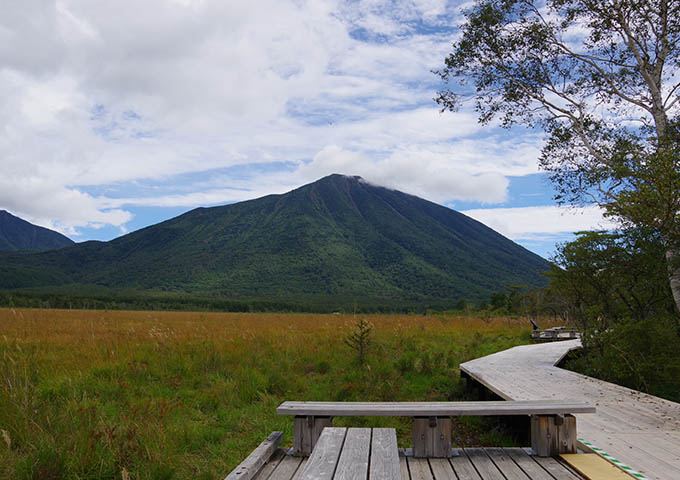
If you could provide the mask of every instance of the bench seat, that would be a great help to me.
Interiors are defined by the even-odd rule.
[[[533,400],[525,401],[437,402],[321,402],[285,401],[277,409],[278,414],[295,416],[294,427],[294,451],[296,455],[310,455],[323,429],[332,426],[332,418],[336,416],[408,416],[414,419],[412,432],[414,457],[449,457],[451,450],[452,416],[530,416],[532,447],[537,455],[544,456],[576,452],[576,420],[573,414],[584,413],[595,413],[595,407],[582,402],[566,400]]]
[[[442,416],[482,416],[517,415],[559,415],[579,413],[595,413],[596,408],[583,402],[554,400],[533,400],[529,401],[440,402],[322,402],[288,401],[282,403],[276,410],[277,414],[303,416],[402,416],[419,417]]]

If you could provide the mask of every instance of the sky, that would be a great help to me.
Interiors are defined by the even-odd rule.
[[[596,207],[577,209],[556,206],[547,176],[538,170],[537,161],[544,138],[541,131],[480,124],[471,105],[455,113],[441,112],[432,99],[443,84],[432,71],[440,68],[458,34],[466,2],[438,0],[259,0],[255,2],[212,0],[120,0],[109,2],[86,0],[1,0],[3,13],[0,17],[0,193],[0,207],[33,223],[62,232],[75,241],[108,240],[198,207],[226,204],[285,192],[333,173],[361,176],[369,182],[417,195],[467,214],[546,258],[576,231],[610,226]]]

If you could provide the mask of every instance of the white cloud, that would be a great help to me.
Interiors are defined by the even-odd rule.
[[[508,180],[502,175],[492,172],[473,174],[456,166],[455,158],[442,156],[437,157],[419,150],[399,150],[388,156],[379,160],[370,160],[360,153],[344,150],[336,145],[329,145],[319,152],[310,163],[301,166],[297,172],[303,179],[310,180],[334,173],[343,173],[360,176],[369,182],[407,192],[435,201],[443,202],[455,200],[477,201],[485,203],[496,203],[504,201],[507,194]]]
[[[88,0],[27,0],[11,4],[0,18],[0,170],[0,207],[72,233],[85,226],[113,225],[123,229],[135,205],[191,206],[239,200],[286,190],[329,173],[359,174],[371,181],[439,201],[466,200],[494,203],[507,199],[507,176],[534,173],[540,141],[535,135],[514,138],[479,125],[473,111],[440,115],[432,100],[438,83],[431,70],[440,67],[454,33],[447,29],[458,21],[458,3],[442,0],[391,1],[387,0],[263,0],[257,3],[202,0],[92,2]],[[262,165],[239,178],[224,176],[206,187],[207,177],[184,180],[182,185],[173,185],[179,175]],[[151,179],[166,186],[156,194],[133,190]],[[103,194],[109,185],[125,187],[125,199],[112,199]],[[263,165],[279,162],[287,167],[277,170]]]
[[[504,208],[474,209],[461,212],[481,222],[509,238],[515,240],[531,240],[540,238],[545,239],[549,236],[558,236],[565,233],[571,233],[579,231],[616,228],[616,223],[603,217],[603,210],[595,206],[579,208],[551,206],[534,206],[532,207]]]

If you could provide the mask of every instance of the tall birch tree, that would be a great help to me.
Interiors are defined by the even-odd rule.
[[[456,110],[467,101],[474,102],[481,122],[486,123],[497,117],[505,127],[519,124],[541,128],[548,134],[538,163],[555,184],[558,202],[577,205],[595,203],[624,224],[653,228],[663,238],[669,281],[676,306],[680,309],[680,0],[478,0],[467,12],[461,33],[439,74],[447,85],[435,98],[443,110]]]

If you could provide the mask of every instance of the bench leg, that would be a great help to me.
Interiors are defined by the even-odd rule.
[[[294,440],[293,455],[300,456],[309,456],[317,442],[324,428],[332,426],[332,417],[296,416],[294,420]]]
[[[531,434],[532,448],[535,454],[541,457],[555,456],[562,453],[576,453],[577,449],[576,444],[577,439],[576,424],[576,418],[572,415],[533,415],[531,418]]]
[[[450,417],[414,417],[412,430],[413,448],[413,457],[447,458],[451,456],[451,441],[452,423]]]

